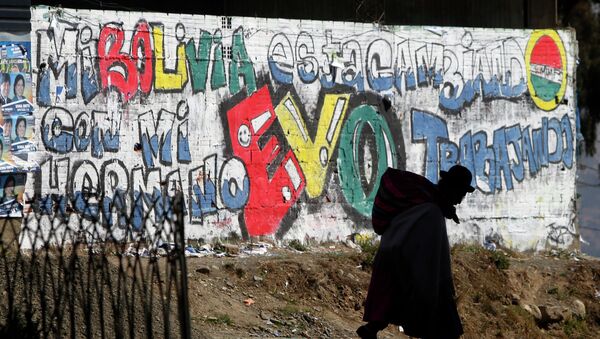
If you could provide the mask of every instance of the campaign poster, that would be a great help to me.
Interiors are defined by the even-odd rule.
[[[22,217],[23,213],[23,200],[25,181],[25,174],[21,173],[12,173],[8,174],[0,174],[0,217]]]
[[[23,100],[27,100],[31,103],[32,97],[30,54],[30,42],[0,42],[0,105],[4,106],[13,102],[17,102]]]
[[[10,150],[13,155],[17,155],[34,151],[36,150],[33,141],[34,119],[32,115],[26,114],[10,114],[12,115],[3,114],[4,126],[4,138],[10,140]]]

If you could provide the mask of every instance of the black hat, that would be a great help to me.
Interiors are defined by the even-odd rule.
[[[447,182],[451,182],[466,190],[468,192],[472,193],[476,189],[471,186],[472,174],[469,169],[460,165],[456,165],[452,167],[447,171],[440,171],[440,175],[442,179],[446,180]]]

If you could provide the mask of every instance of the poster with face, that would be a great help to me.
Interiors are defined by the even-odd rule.
[[[0,173],[14,172],[15,168],[11,150],[11,131],[14,129],[12,123],[12,119],[8,118],[4,115],[0,115]]]
[[[0,42],[0,104],[5,105],[17,101],[26,99],[30,101],[32,100],[30,56],[30,42]]]
[[[0,145],[0,173],[14,171],[9,165],[14,165],[18,159],[12,156],[17,155],[21,160],[27,160],[27,153],[36,150],[32,141],[34,128],[33,107],[31,103],[32,97],[30,57],[31,51],[29,42],[0,42],[0,103],[2,110],[0,117],[0,126],[2,130],[2,141]]]
[[[10,150],[13,155],[35,151],[35,147],[32,141],[33,133],[34,119],[32,115],[24,114],[3,115],[4,123],[4,136],[10,140]]]
[[[10,103],[9,95],[10,91],[10,75],[7,73],[0,73],[0,105],[5,105],[9,103]]]
[[[22,217],[23,207],[23,199],[25,180],[25,174],[4,174],[0,175],[0,217]]]
[[[11,81],[10,94],[10,102],[17,102],[31,98],[31,82],[30,75],[25,73],[10,73]]]

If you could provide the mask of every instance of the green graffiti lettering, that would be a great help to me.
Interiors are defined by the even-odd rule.
[[[389,167],[396,167],[397,161],[396,148],[390,128],[384,118],[376,112],[374,107],[367,105],[361,105],[353,110],[349,118],[346,122],[341,133],[338,160],[338,170],[342,191],[349,204],[364,216],[370,216],[373,203],[379,184],[379,180],[384,171]],[[370,167],[372,174],[367,173]]]
[[[197,93],[205,90],[209,64],[210,60],[210,55],[212,40],[212,36],[209,32],[202,30],[200,34],[198,49],[196,51],[196,45],[193,38],[187,43],[185,49],[187,62],[190,67],[191,79],[193,93]]]
[[[212,89],[217,89],[225,86],[226,84],[225,68],[224,64],[222,48],[222,34],[220,30],[216,30],[213,36],[213,43],[215,47],[214,58],[212,70],[211,81],[211,85]]]
[[[231,95],[239,92],[241,88],[240,83],[240,77],[244,77],[244,83],[247,89],[248,95],[256,91],[256,80],[253,65],[246,50],[243,35],[243,28],[240,28],[235,31],[232,38],[232,59],[229,68],[229,87]]]

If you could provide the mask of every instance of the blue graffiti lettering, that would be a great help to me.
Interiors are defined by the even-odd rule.
[[[268,57],[268,63],[271,74],[274,80],[283,84],[292,84],[293,78],[293,73],[294,57],[291,44],[284,33],[277,33],[272,39],[269,48]]]
[[[297,67],[299,77],[303,83],[311,83],[317,80],[319,71],[318,61],[314,55],[314,44],[312,36],[303,30],[298,36],[296,42],[296,54],[298,58]]]
[[[503,189],[503,180],[505,190],[514,190],[513,178],[518,182],[523,182],[525,175],[525,161],[529,167],[529,174],[532,178],[544,167],[548,167],[550,163],[557,164],[561,162],[567,167],[572,166],[574,149],[573,131],[569,117],[565,114],[560,120],[555,118],[550,119],[543,117],[541,123],[541,128],[533,129],[528,126],[522,128],[519,124],[507,127],[498,128],[493,133],[492,145],[488,145],[488,135],[484,130],[473,134],[470,130],[460,138],[459,146],[448,140],[448,133],[445,121],[429,112],[413,110],[411,119],[412,123],[412,143],[426,143],[425,168],[425,174],[428,179],[435,183],[438,177],[439,170],[446,170],[454,164],[459,163],[468,168],[474,175],[472,185],[477,187],[484,193],[494,193]],[[548,130],[554,132],[556,145],[552,153],[549,153],[549,141]]]
[[[426,142],[426,153],[425,176],[432,182],[437,183],[438,179],[439,166],[438,157],[438,139],[448,140],[448,130],[445,121],[431,113],[417,110],[413,110],[411,116],[412,133],[411,137],[412,143],[421,142]]]
[[[246,170],[242,161],[236,158],[229,159],[223,164],[219,178],[219,182],[221,183],[221,190],[220,188],[222,202],[229,210],[237,210],[243,208],[248,200],[250,191],[250,181]]]
[[[47,110],[42,119],[41,127],[43,143],[47,150],[63,154],[70,152],[73,146],[73,136],[72,132],[73,126],[73,119],[70,113],[65,109],[56,107],[52,107]]]
[[[175,119],[175,114],[161,109],[157,116],[151,111],[141,114],[138,119],[139,125],[139,137],[141,142],[142,148],[143,159],[145,166],[151,168],[155,166],[154,159],[160,155],[160,162],[169,165],[172,163],[171,152],[171,139],[173,126]]]

